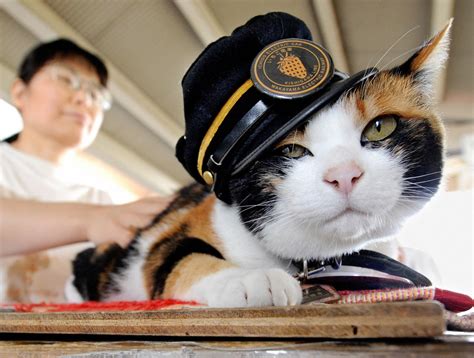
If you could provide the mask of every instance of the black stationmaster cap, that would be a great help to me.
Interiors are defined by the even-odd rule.
[[[288,14],[275,12],[253,18],[237,29],[229,36],[224,37],[209,45],[189,68],[182,81],[186,128],[184,136],[179,139],[176,148],[176,155],[188,172],[199,182],[210,185],[220,199],[230,203],[227,187],[228,180],[246,169],[265,152],[322,108],[338,99],[343,92],[354,87],[377,73],[377,69],[368,69],[351,77],[334,69],[332,59],[326,50],[312,41],[310,32],[302,21]]]

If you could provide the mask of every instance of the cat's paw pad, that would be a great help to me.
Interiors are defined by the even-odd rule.
[[[195,289],[207,289],[205,300],[208,305],[214,307],[251,307],[274,306],[284,306],[300,304],[302,299],[302,293],[300,285],[297,280],[281,269],[262,269],[256,270],[234,269],[229,269],[222,272],[218,273],[202,280],[197,286],[208,286],[206,287],[195,287]]]

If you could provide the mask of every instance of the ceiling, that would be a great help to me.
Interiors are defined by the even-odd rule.
[[[17,67],[25,53],[39,41],[51,40],[59,36],[70,38],[104,58],[109,68],[111,77],[110,87],[114,97],[114,106],[107,114],[101,133],[89,151],[93,154],[118,168],[142,184],[160,193],[167,193],[192,180],[174,158],[174,143],[184,131],[183,107],[180,84],[183,74],[207,44],[230,32],[253,16],[273,11],[285,11],[303,19],[313,33],[313,39],[327,48],[332,55],[337,68],[352,73],[376,64],[380,68],[402,62],[426,39],[444,27],[449,18],[454,17],[451,52],[450,59],[437,87],[442,114],[448,129],[448,148],[450,153],[461,152],[463,137],[467,134],[473,135],[474,113],[474,1],[466,0],[200,0],[0,0],[0,95],[8,100],[8,91]]]

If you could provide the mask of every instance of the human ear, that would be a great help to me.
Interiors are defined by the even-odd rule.
[[[21,108],[23,107],[24,99],[27,86],[24,81],[18,78],[16,78],[11,87],[11,92],[10,90],[12,104],[21,112]]]

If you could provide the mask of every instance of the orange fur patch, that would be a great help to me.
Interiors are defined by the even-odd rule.
[[[217,249],[219,251],[223,250],[221,242],[218,239],[212,227],[211,218],[216,199],[213,195],[209,195],[196,205],[184,208],[171,212],[166,216],[157,224],[143,232],[142,235],[151,236],[155,236],[156,238],[150,250],[150,254],[146,259],[143,268],[143,272],[146,289],[151,297],[155,281],[154,275],[156,268],[160,266],[169,254],[170,250],[166,244],[158,250],[152,249],[160,244],[163,240],[169,237],[192,237],[200,239]]]
[[[99,274],[98,279],[98,283],[97,288],[98,292],[104,292],[107,284],[109,283],[110,275],[115,266],[117,260],[117,256],[114,256],[106,266],[105,266],[103,271]]]
[[[112,245],[117,245],[114,243],[101,243],[103,244],[99,244],[95,247],[92,259],[94,261],[100,256],[104,254]]]
[[[149,253],[144,263],[143,268],[143,272],[146,289],[148,293],[150,298],[151,298],[153,294],[154,284],[154,274],[157,267],[161,266],[171,249],[170,247],[174,247],[174,243],[168,244],[170,245],[162,244],[159,250],[155,249],[160,243],[168,237],[174,236],[178,236],[180,232],[180,226],[176,225],[172,230],[164,232],[162,237],[157,238],[154,244],[150,249]]]
[[[381,72],[378,76],[374,78],[370,84],[355,92],[349,97],[349,103],[359,109],[359,116],[356,120],[359,126],[363,128],[372,120],[379,116],[393,114],[405,119],[414,120],[427,120],[435,132],[442,137],[444,136],[444,130],[439,117],[431,103],[425,103],[417,87],[413,85],[411,78],[393,75],[388,72]],[[364,114],[362,114],[359,107],[363,97],[364,101]]]
[[[190,289],[190,287],[201,279],[209,275],[228,268],[234,267],[230,262],[207,255],[195,253],[188,256],[179,262],[179,263],[170,274],[167,280],[162,297],[163,299],[181,297]]]
[[[187,215],[185,222],[189,229],[189,236],[198,238],[204,241],[220,251],[222,251],[222,243],[218,240],[217,236],[212,227],[211,216],[217,199],[212,195],[210,195]]]
[[[8,285],[6,289],[7,293],[7,300],[11,302],[19,302],[30,303],[30,292],[34,283],[35,275],[42,270],[47,268],[50,264],[50,260],[49,255],[43,252],[26,255],[15,260],[13,264],[8,269],[7,273],[8,281]]]
[[[417,56],[413,61],[410,68],[414,73],[421,69],[423,65],[437,47],[440,42],[444,37],[450,26],[449,24],[440,32],[421,50]]]
[[[365,117],[365,104],[363,100],[359,98],[356,99],[356,104],[359,112],[361,116],[361,117]]]
[[[114,268],[117,258],[116,256],[111,259],[109,263],[105,266],[103,271],[99,273],[98,277],[98,281],[97,288],[98,292],[104,292],[106,286],[109,281],[110,273]],[[106,254],[109,250],[118,245],[117,243],[103,243],[97,245],[94,250],[93,254],[91,257],[91,264],[98,260],[102,255]]]

